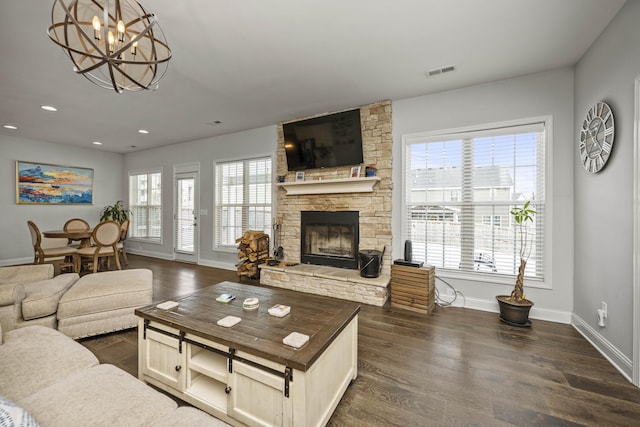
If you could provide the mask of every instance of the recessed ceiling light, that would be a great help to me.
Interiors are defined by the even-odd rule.
[[[149,132],[149,131],[144,129],[140,129],[139,128],[138,133],[143,134],[148,134]]]
[[[98,141],[95,141],[91,143],[94,145],[103,145],[103,143]]]
[[[4,128],[12,130],[17,130],[18,128],[16,126],[12,125],[3,125]]]
[[[47,105],[43,105],[42,107],[41,105],[41,109],[52,112],[55,112],[59,110],[56,107]]]

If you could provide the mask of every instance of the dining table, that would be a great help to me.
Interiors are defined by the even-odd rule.
[[[61,229],[59,230],[53,230],[43,231],[42,234],[44,237],[51,238],[66,238],[73,241],[80,241],[79,247],[82,248],[91,247],[91,238],[93,233],[93,229],[81,230],[76,229],[70,230],[65,230]]]

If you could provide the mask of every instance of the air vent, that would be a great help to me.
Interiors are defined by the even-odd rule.
[[[452,65],[440,68],[431,70],[426,72],[425,75],[428,77],[433,77],[450,72],[455,71],[456,67],[453,65]]]

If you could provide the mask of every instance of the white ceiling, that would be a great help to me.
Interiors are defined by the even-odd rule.
[[[274,124],[280,121],[353,107],[386,99],[395,100],[572,65],[576,63],[624,4],[624,0],[211,0],[139,0],[149,10],[155,13],[174,55],[158,90],[122,94],[99,88],[72,71],[72,62],[47,36],[53,0],[1,0],[0,11],[0,125],[13,124],[19,130],[0,129],[0,134],[124,153],[210,137]],[[426,71],[455,64],[456,71],[427,79]],[[59,111],[51,114],[40,109],[43,104],[58,106]],[[141,128],[151,131],[147,136],[136,133]],[[91,146],[92,141],[102,141],[102,147]]]

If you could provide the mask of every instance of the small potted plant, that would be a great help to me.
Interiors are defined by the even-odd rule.
[[[529,227],[533,222],[536,211],[530,208],[530,201],[528,201],[521,207],[515,207],[510,212],[515,221],[519,238],[520,252],[520,264],[514,288],[510,295],[500,295],[496,297],[500,307],[500,320],[508,324],[516,326],[530,326],[531,322],[528,318],[530,309],[535,304],[526,298],[523,287],[526,265],[532,249],[533,237],[529,232]]]
[[[112,220],[117,222],[121,224],[128,219],[129,211],[121,206],[122,201],[118,201],[113,205],[104,207],[101,212],[100,221]]]

